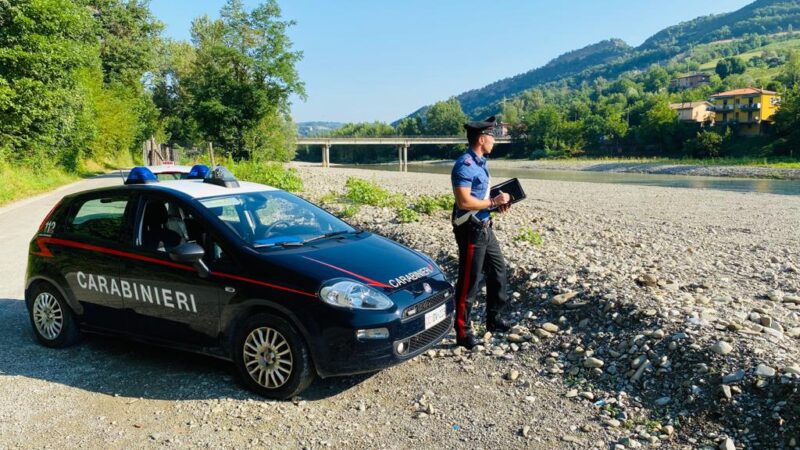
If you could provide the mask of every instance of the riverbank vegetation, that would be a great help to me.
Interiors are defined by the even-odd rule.
[[[293,158],[295,129],[288,114],[289,94],[304,95],[304,87],[294,67],[303,54],[293,50],[285,30],[294,23],[282,20],[277,2],[267,0],[251,11],[245,10],[240,0],[229,0],[221,10],[219,20],[201,16],[192,22],[192,42],[177,42],[162,38],[163,25],[153,16],[145,0],[0,0],[0,171],[17,181],[0,187],[0,204],[38,192],[91,173],[142,163],[143,143],[149,139],[179,149],[205,148],[211,142],[218,155],[238,160],[287,161]]]

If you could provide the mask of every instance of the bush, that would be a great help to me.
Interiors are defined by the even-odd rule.
[[[345,197],[354,203],[381,207],[384,206],[399,206],[402,202],[402,196],[396,194],[392,194],[374,183],[367,180],[354,177],[349,177],[346,182],[346,190]]]
[[[400,223],[407,223],[419,221],[419,217],[417,213],[414,209],[403,207],[397,209],[396,214],[397,218]]]
[[[454,200],[452,196],[448,194],[441,194],[443,195],[435,196],[421,195],[412,205],[412,209],[417,212],[429,215],[439,210],[451,210],[453,206]]]
[[[534,245],[539,246],[543,244],[543,238],[539,232],[529,227],[521,230],[519,234],[513,239],[516,241],[522,241],[530,243]]]
[[[301,178],[293,168],[285,168],[279,163],[272,162],[266,163],[260,163],[252,161],[244,161],[235,162],[231,160],[227,160],[223,164],[232,171],[238,179],[265,184],[281,189],[292,192],[303,191],[303,183]]]
[[[340,217],[347,218],[354,217],[360,210],[360,206],[356,204],[349,204],[344,208],[340,214]]]

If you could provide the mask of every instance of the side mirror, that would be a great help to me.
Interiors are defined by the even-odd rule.
[[[197,270],[200,277],[205,278],[209,276],[210,272],[206,264],[202,261],[205,251],[198,243],[184,243],[170,250],[168,253],[171,259],[176,262],[189,263],[193,265]]]

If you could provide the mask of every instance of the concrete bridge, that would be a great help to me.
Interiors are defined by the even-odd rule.
[[[459,145],[467,145],[466,137],[460,136],[398,136],[394,137],[297,137],[297,145],[318,145],[322,147],[322,167],[329,167],[330,161],[330,150],[333,145],[393,145],[398,147],[398,158],[401,168],[406,168],[408,163],[408,150],[411,145],[448,145],[452,144]],[[511,143],[511,138],[507,136],[495,138],[495,144],[507,144]]]

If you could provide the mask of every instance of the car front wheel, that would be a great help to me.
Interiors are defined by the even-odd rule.
[[[286,399],[297,395],[310,385],[314,378],[314,372],[308,348],[299,333],[286,321],[281,318],[265,314],[258,314],[249,318],[239,330],[234,351],[234,360],[243,382],[251,390],[263,396],[278,399]]]
[[[29,314],[35,336],[40,343],[46,346],[55,348],[68,346],[74,344],[81,336],[73,312],[56,289],[47,284],[39,284],[33,289],[32,298],[29,307]]]

